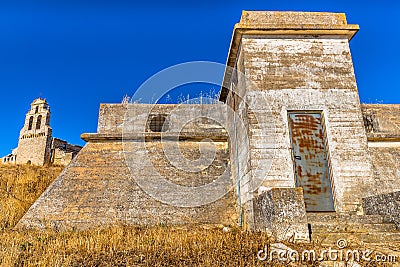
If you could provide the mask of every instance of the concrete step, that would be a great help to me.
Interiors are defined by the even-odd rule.
[[[338,240],[345,239],[349,245],[360,244],[369,244],[379,246],[379,244],[400,244],[400,232],[381,232],[359,233],[329,233],[313,233],[311,237],[313,241],[318,243],[324,246],[335,246]]]
[[[395,224],[389,223],[383,223],[375,224],[367,223],[369,224],[346,223],[337,224],[335,223],[311,223],[311,229],[312,233],[358,233],[381,232],[396,232],[398,231]]]
[[[400,244],[400,230],[396,228],[395,224],[390,222],[387,218],[377,215],[364,215],[328,213],[307,213],[307,217],[311,233],[311,237],[312,241],[317,241],[324,245],[329,245],[334,246],[338,240],[342,239],[351,240],[355,243],[374,244]]]
[[[317,223],[319,224],[323,223],[350,224],[375,224],[390,223],[385,217],[378,215],[358,215],[331,213],[307,213],[307,217],[308,223],[313,224]]]

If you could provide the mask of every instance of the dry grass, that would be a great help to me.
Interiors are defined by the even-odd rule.
[[[198,226],[182,227],[172,227],[161,226],[145,228],[122,226],[117,226],[105,229],[82,231],[57,232],[52,230],[40,231],[13,231],[14,226],[32,204],[56,177],[62,171],[62,167],[6,166],[0,166],[0,202],[1,206],[0,221],[0,266],[252,266],[257,264],[256,252],[267,242],[267,237],[262,234],[252,234],[235,229],[225,232],[217,227]]]
[[[0,166],[1,211],[0,216],[0,266],[7,266],[320,266],[316,263],[307,265],[292,265],[279,262],[262,262],[257,259],[257,251],[270,242],[265,234],[245,232],[238,228],[225,233],[221,228],[210,226],[198,226],[176,227],[157,226],[151,227],[117,226],[106,229],[96,229],[84,231],[69,231],[59,232],[51,230],[39,231],[14,231],[13,227],[29,207],[61,171],[61,167]]]
[[[85,231],[81,232],[55,232],[51,231],[41,232],[4,232],[0,241],[0,255],[1,263],[5,266],[89,266],[256,266],[258,262],[256,256],[261,243],[268,240],[261,235],[244,233],[239,231],[223,232],[219,229],[203,229],[199,227],[189,230],[164,227],[141,228],[129,227],[115,227],[109,229]]]
[[[26,211],[49,185],[59,174],[63,168],[61,167],[50,167],[20,166],[12,166],[0,165],[0,230],[8,229],[14,226]]]

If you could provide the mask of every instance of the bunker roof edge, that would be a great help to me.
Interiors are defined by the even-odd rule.
[[[358,24],[347,24],[346,13],[316,12],[277,11],[249,11],[243,10],[240,22],[235,24],[231,40],[230,46],[226,63],[226,67],[222,84],[219,100],[225,102],[228,92],[230,76],[231,76],[229,69],[234,68],[241,41],[243,35],[278,35],[282,36],[305,35],[317,36],[330,35],[345,35],[350,41],[360,29]]]

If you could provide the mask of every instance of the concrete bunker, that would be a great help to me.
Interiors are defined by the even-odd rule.
[[[101,104],[100,108],[97,133],[81,135],[87,143],[79,154],[22,218],[18,226],[40,228],[50,225],[56,228],[83,228],[116,224],[205,223],[239,224],[252,230],[266,231],[280,240],[290,239],[308,241],[325,220],[354,223],[352,230],[362,225],[382,223],[386,211],[383,202],[396,203],[400,189],[400,105],[361,105],[350,51],[349,42],[359,30],[358,25],[348,24],[344,13],[244,11],[240,21],[234,28],[227,64],[219,99],[224,104],[206,105],[185,105],[176,113],[177,105],[113,104]],[[192,185],[199,186],[217,181],[226,166],[229,175],[220,182],[231,187],[223,197],[206,205],[188,206],[173,206],[156,198],[141,187],[137,179],[148,181],[157,194],[168,196],[172,202],[177,201],[173,190],[168,191],[157,181],[161,172],[178,186]],[[216,156],[209,168],[202,173],[186,173],[173,167],[163,153],[160,138],[164,136],[169,146],[178,145],[186,156],[192,157],[197,153],[199,141],[209,138],[215,142]],[[183,130],[176,126],[183,120],[189,121],[194,113],[206,118],[216,114],[228,129],[235,128],[238,120],[245,126],[230,137],[217,122],[195,123]],[[200,195],[188,194],[183,197],[201,200],[215,193],[211,189]],[[374,203],[381,203],[382,209],[373,209]],[[127,156],[131,161],[130,169],[126,164]],[[242,72],[249,83],[237,74]],[[150,160],[140,160],[147,154]],[[374,118],[364,117],[374,113]],[[398,215],[390,220],[400,220]],[[128,155],[124,146],[128,144]],[[229,106],[234,112],[227,112]]]

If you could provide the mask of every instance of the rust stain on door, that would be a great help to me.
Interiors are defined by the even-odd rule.
[[[311,113],[289,112],[289,121],[294,165],[296,181],[296,187],[303,187],[306,211],[334,211],[334,207],[331,182],[330,180],[329,169],[326,147],[325,143],[324,126],[322,122],[322,113]]]

